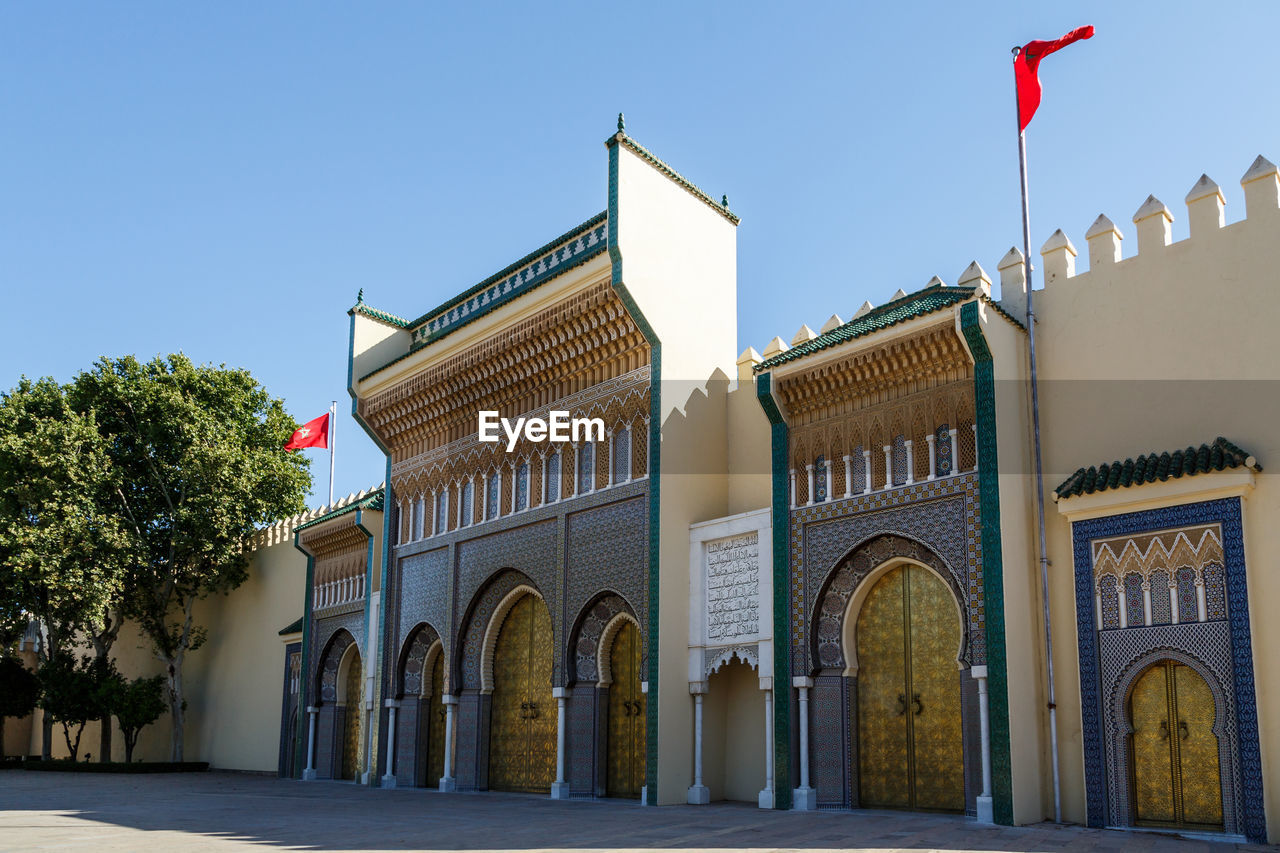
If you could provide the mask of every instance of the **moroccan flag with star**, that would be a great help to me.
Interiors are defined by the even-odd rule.
[[[1084,26],[1073,30],[1057,40],[1034,40],[1022,47],[1014,63],[1017,94],[1020,133],[1029,124],[1041,101],[1041,87],[1038,77],[1038,65],[1044,57],[1078,40],[1092,38],[1095,29],[1091,26]]]
[[[308,422],[295,431],[284,448],[287,452],[309,447],[328,448],[329,420],[331,414],[327,413]]]

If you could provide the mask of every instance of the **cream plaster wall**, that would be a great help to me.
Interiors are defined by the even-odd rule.
[[[755,803],[766,779],[766,757],[764,744],[765,698],[755,670],[749,665],[736,659],[723,666],[709,679],[703,708],[704,784],[709,788],[711,801],[725,800]],[[691,757],[688,757],[690,777],[692,773]]]
[[[658,804],[683,803],[691,780],[692,708],[686,677],[687,648],[689,523],[727,515],[726,397],[731,376],[736,375],[736,232],[733,224],[626,147],[618,143],[616,247],[622,256],[622,282],[661,341],[661,455],[660,572],[658,605],[662,625],[676,628],[658,633]]]

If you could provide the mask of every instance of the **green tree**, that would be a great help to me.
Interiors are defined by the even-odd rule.
[[[117,674],[110,686],[108,702],[121,730],[125,745],[125,761],[130,763],[141,730],[156,721],[166,709],[164,694],[164,676],[160,675],[128,681]]]
[[[30,619],[40,622],[46,635],[40,650],[44,663],[70,649],[89,615],[103,611],[119,594],[130,543],[121,527],[118,509],[110,501],[120,484],[105,441],[92,412],[73,410],[64,387],[47,377],[33,382],[24,377],[16,388],[0,397],[0,519],[0,619],[8,631]],[[51,755],[52,721],[44,718],[42,753],[47,759]]]
[[[37,677],[22,661],[11,655],[0,655],[0,758],[4,758],[4,721],[6,717],[22,718],[32,713],[39,698],[39,682]]]
[[[297,424],[246,370],[195,364],[180,353],[144,363],[131,356],[113,360],[104,359],[74,380],[68,395],[79,412],[93,412],[117,479],[113,507],[132,537],[137,560],[127,575],[124,615],[140,624],[165,668],[166,699],[172,719],[171,759],[182,761],[186,702],[182,682],[185,656],[206,641],[206,628],[195,623],[194,610],[197,600],[234,589],[247,577],[249,537],[265,523],[301,511],[311,482],[308,459],[282,450]]]
[[[86,660],[78,664],[70,653],[64,651],[43,662],[38,673],[41,692],[39,703],[48,719],[61,725],[71,760],[77,759],[83,729],[88,721],[102,717],[103,697],[100,682],[90,662]]]

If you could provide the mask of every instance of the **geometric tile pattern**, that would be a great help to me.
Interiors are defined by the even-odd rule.
[[[1220,703],[1231,703],[1235,725],[1233,754],[1219,766],[1238,769],[1238,785],[1224,785],[1224,801],[1231,786],[1233,824],[1250,842],[1263,843],[1266,837],[1262,774],[1240,498],[1226,498],[1073,522],[1072,529],[1087,809],[1089,826],[1101,827],[1124,819],[1123,809],[1109,801],[1113,778],[1120,772],[1112,759],[1120,749],[1107,743],[1103,707],[1118,685],[1114,675],[1122,660],[1144,652],[1131,646],[1145,639],[1145,652],[1198,662],[1215,677],[1206,679],[1212,690],[1217,679]],[[1095,626],[1093,540],[1105,537],[1140,534],[1186,526],[1220,523],[1224,561],[1226,622],[1191,624],[1100,634]],[[1192,644],[1188,634],[1174,634],[1172,629],[1222,631],[1225,624],[1226,638],[1212,642],[1200,637]],[[1224,674],[1222,664],[1211,666],[1213,658],[1229,651],[1230,671]],[[1178,570],[1179,610],[1183,610],[1183,570]],[[1112,643],[1128,643],[1127,654],[1114,651]]]
[[[1151,573],[1150,586],[1152,621],[1153,625],[1171,624],[1171,601],[1169,593],[1169,573],[1161,568]]]

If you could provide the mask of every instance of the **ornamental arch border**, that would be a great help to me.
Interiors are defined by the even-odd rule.
[[[541,592],[530,583],[521,583],[506,593],[499,601],[487,623],[481,648],[480,671],[480,693],[489,694],[494,690],[493,660],[498,638],[502,625],[511,609],[526,595],[532,595],[546,608],[550,619],[550,610]]]
[[[392,695],[396,699],[403,699],[405,695],[418,696],[428,680],[426,674],[434,660],[433,650],[442,645],[442,638],[438,631],[428,621],[420,621],[409,632],[398,653]],[[416,671],[409,668],[414,662],[418,663]],[[447,684],[449,675],[446,671],[445,678]]]
[[[359,650],[359,645],[352,633],[346,627],[337,627],[323,645],[314,675],[315,699],[315,707],[337,703],[339,676],[344,658],[349,647],[354,646]]]
[[[635,616],[624,611],[616,613],[605,625],[599,637],[596,656],[598,672],[597,687],[608,687],[613,684],[612,669],[612,645],[616,636],[628,622],[635,626],[639,636],[643,636],[639,623]]]
[[[603,686],[601,674],[602,649],[601,642],[606,631],[620,614],[626,614],[636,624],[641,640],[641,672],[647,672],[646,665],[648,657],[646,632],[641,624],[634,608],[625,596],[611,589],[604,589],[593,595],[578,613],[569,633],[568,658],[565,685],[585,684]]]

